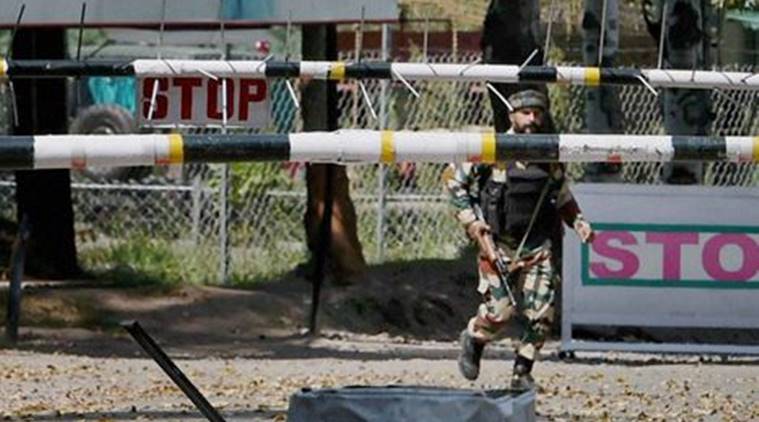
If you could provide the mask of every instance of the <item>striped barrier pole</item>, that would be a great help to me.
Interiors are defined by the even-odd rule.
[[[538,162],[658,162],[699,161],[759,162],[759,137],[723,137],[560,134],[519,135],[511,134],[404,131],[341,130],[333,132],[314,132],[287,134],[206,135],[78,135],[0,136],[0,169],[76,169],[92,166],[146,166],[201,162],[271,161],[299,161],[345,163],[391,163],[399,161],[438,162],[492,162],[514,160],[526,160]]]
[[[203,77],[210,74],[216,77],[291,78],[301,77],[336,80],[353,79],[386,79],[408,81],[413,80],[509,83],[551,83],[596,86],[607,84],[618,85],[638,85],[655,88],[759,90],[759,73],[694,70],[612,68],[556,66],[526,66],[486,64],[460,64],[416,63],[304,61],[300,62],[199,60],[76,61],[72,60],[14,60],[0,59],[0,76],[25,77],[108,76],[166,77],[175,76],[192,76]]]

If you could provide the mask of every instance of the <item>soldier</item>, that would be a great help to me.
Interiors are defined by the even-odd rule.
[[[558,282],[558,249],[563,231],[562,220],[575,230],[583,242],[591,241],[594,234],[590,225],[583,217],[567,185],[563,166],[557,163],[533,163],[514,161],[495,165],[466,163],[448,167],[444,180],[458,219],[464,227],[469,237],[480,245],[478,291],[482,294],[483,302],[460,336],[461,350],[458,362],[460,371],[465,378],[473,380],[479,376],[480,360],[485,345],[492,340],[515,313],[525,321],[524,333],[518,343],[511,384],[513,388],[524,389],[533,388],[534,382],[530,374],[533,364],[551,326],[554,312],[553,306],[554,292]],[[508,115],[512,126],[508,133],[529,134],[546,132],[549,126],[548,101],[543,93],[530,89],[512,94],[508,100],[513,109]],[[498,276],[497,270],[485,246],[485,239],[491,235],[498,251],[518,277],[509,278],[517,280],[512,287],[516,303],[512,303]]]

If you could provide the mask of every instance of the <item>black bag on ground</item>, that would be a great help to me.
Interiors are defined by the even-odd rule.
[[[355,386],[336,389],[324,389],[318,390],[304,389],[290,397],[287,421],[294,422],[338,421],[342,422],[375,421],[402,422],[433,421],[512,422],[535,421],[535,395],[533,391],[523,392],[516,392],[508,390],[469,390],[427,387],[402,386],[372,387]]]

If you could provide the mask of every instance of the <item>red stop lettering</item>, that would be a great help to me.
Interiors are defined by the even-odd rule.
[[[226,89],[226,118],[231,119],[234,109],[234,84],[233,80],[226,78],[218,80],[208,79],[207,104],[207,117],[213,119],[223,120],[223,114],[220,110],[219,99],[219,94],[223,87],[222,81],[225,81]]]
[[[145,100],[142,105],[142,114],[145,119],[163,119],[167,117],[168,107],[168,98],[162,93],[167,91],[169,86],[168,79],[166,78],[145,78],[143,81],[143,97]],[[151,114],[151,102],[152,104],[152,117]]]
[[[184,120],[188,120],[192,119],[193,101],[193,88],[202,86],[202,79],[195,77],[178,77],[173,79],[173,86],[176,86],[180,88],[180,118]]]
[[[240,79],[239,112],[239,121],[246,121],[249,116],[249,107],[250,103],[264,101],[267,94],[267,85],[265,81],[260,79]]]

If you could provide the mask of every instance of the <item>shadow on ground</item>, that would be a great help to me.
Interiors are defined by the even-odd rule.
[[[173,357],[191,359],[210,356],[279,359],[335,358],[365,360],[404,359],[454,359],[457,353],[456,339],[480,301],[475,286],[474,255],[455,260],[425,260],[389,263],[371,268],[364,280],[349,286],[336,286],[328,282],[324,285],[319,316],[320,336],[307,336],[307,323],[310,312],[312,285],[292,272],[272,281],[257,283],[246,289],[199,286],[185,284],[124,287],[102,282],[30,284],[24,291],[20,335],[18,344],[0,343],[0,347],[51,353],[62,353],[100,357],[146,357],[118,323],[136,319]],[[656,360],[649,356],[641,359],[625,359],[625,364],[636,366],[672,363],[670,359]],[[494,357],[511,359],[513,355],[508,345],[490,348],[489,354]],[[611,356],[584,358],[582,363],[603,364],[615,358]],[[6,309],[7,284],[0,284],[0,309]],[[657,342],[658,332],[635,335],[640,339]],[[506,330],[506,335],[515,336],[521,328],[515,324]],[[616,334],[597,330],[588,334],[600,338]],[[554,353],[549,359],[557,359]]]
[[[310,310],[312,286],[309,281],[293,273],[243,289],[189,285],[124,287],[102,282],[47,284],[28,284],[23,292],[20,340],[13,348],[96,356],[142,357],[141,352],[119,325],[123,320],[136,320],[174,354],[194,356],[256,356],[272,358],[353,357],[359,359],[386,358],[397,353],[390,348],[368,353],[360,347],[339,350],[330,345],[350,337],[360,343],[370,337],[370,342],[400,344],[407,352],[424,348],[421,343],[431,340],[453,342],[478,303],[471,256],[456,260],[428,260],[392,263],[371,267],[365,279],[350,286],[336,286],[328,281],[323,287],[318,326],[325,335],[317,338],[305,335]],[[425,356],[451,357],[453,351],[426,350]],[[0,310],[7,307],[7,283],[5,288],[0,287]]]

